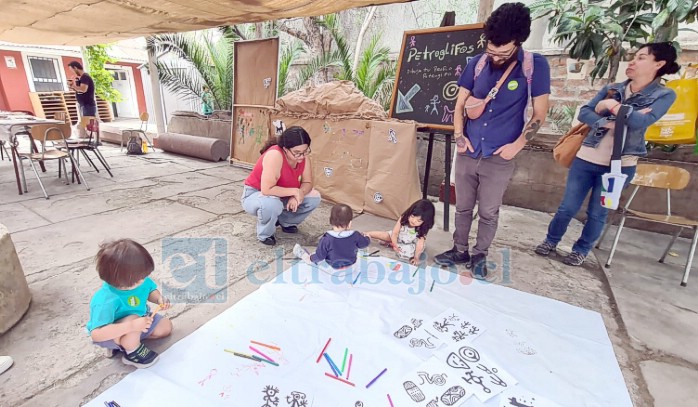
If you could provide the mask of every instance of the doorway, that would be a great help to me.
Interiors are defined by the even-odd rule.
[[[118,102],[113,102],[112,105],[114,116],[120,118],[137,118],[139,115],[135,93],[135,86],[131,69],[130,68],[116,67],[106,67],[111,73],[113,78],[112,87],[120,93],[122,100]]]

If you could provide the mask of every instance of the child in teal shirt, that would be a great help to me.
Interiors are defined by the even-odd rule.
[[[96,266],[98,273],[104,284],[93,296],[90,303],[90,317],[87,327],[94,344],[108,349],[110,358],[120,351],[125,352],[121,362],[140,368],[149,367],[159,359],[158,354],[145,346],[141,341],[147,338],[161,338],[170,335],[172,328],[172,321],[156,313],[149,315],[147,302],[158,304],[158,310],[167,310],[170,306],[169,301],[163,297],[153,280],[148,277],[154,269],[154,262],[152,257],[142,245],[130,239],[122,239],[101,245],[96,258]]]

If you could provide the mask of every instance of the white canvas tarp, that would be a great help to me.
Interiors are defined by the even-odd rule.
[[[361,258],[355,269],[332,276],[306,265],[293,266],[161,354],[160,362],[148,369],[135,371],[86,405],[100,407],[108,400],[130,407],[162,405],[170,407],[212,406],[261,406],[322,407],[389,406],[388,394],[395,407],[424,407],[437,394],[445,406],[476,407],[528,406],[534,397],[536,406],[597,406],[632,407],[631,402],[601,314],[498,285],[483,283],[431,266],[413,275],[415,267],[384,258]],[[420,331],[438,329],[444,316],[456,325],[443,339],[441,348],[424,349]],[[234,356],[225,349],[251,354],[255,346],[280,366]],[[317,359],[324,349],[341,371],[343,382],[335,378],[325,358]],[[453,346],[457,330],[473,332],[477,325],[477,334]],[[268,267],[247,278],[254,282],[274,269]],[[367,388],[367,384],[387,367],[386,373]],[[251,341],[277,346],[278,350],[258,346]],[[463,318],[458,322],[450,318],[456,313]],[[497,384],[499,378],[507,382],[506,388]]]
[[[0,40],[24,44],[69,45],[87,45],[109,43],[119,40],[161,33],[191,31],[225,25],[276,20],[285,18],[323,15],[346,9],[374,5],[400,2],[405,0],[205,0],[54,0],[46,2],[19,0],[3,0],[0,4]]]

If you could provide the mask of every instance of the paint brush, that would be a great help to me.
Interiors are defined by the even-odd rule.
[[[331,341],[331,338],[329,338],[318,357],[317,358],[316,363],[319,363],[324,354],[328,347]]]
[[[256,358],[255,356],[241,353],[232,350],[226,349],[224,349],[224,351],[232,354],[235,356],[239,357],[244,358],[255,361],[259,361],[260,358]]]
[[[377,376],[368,383],[365,387],[368,388],[378,380],[387,370],[387,368],[384,368]]]
[[[323,355],[329,364],[331,368],[337,377],[341,376],[341,374],[338,368],[334,362],[332,360],[327,353],[324,353]]]
[[[162,304],[158,304],[156,308],[151,313],[151,318],[155,318],[153,317],[161,310],[162,306]]]
[[[261,356],[267,360],[271,362],[277,363],[274,360],[259,350],[252,346],[249,346],[249,349]]]
[[[433,279],[432,284],[429,291],[432,292],[433,288],[434,288],[435,280],[434,281]]]
[[[250,342],[254,344],[274,350],[278,351],[282,351],[281,350],[279,347],[271,345],[268,345],[257,341],[251,340]]]
[[[348,352],[348,348],[345,348],[345,352],[343,358],[342,368],[341,369],[341,373],[344,374],[345,369],[347,360]]]
[[[331,375],[332,374],[326,373],[325,374],[325,375],[336,380],[340,381],[353,387],[355,387],[355,384],[339,377]]]
[[[352,285],[355,285],[358,280],[360,277],[362,272],[359,272],[353,282]]]
[[[351,371],[352,362],[353,358],[353,354],[352,353],[349,357],[349,363],[348,365],[346,379],[349,380]]]

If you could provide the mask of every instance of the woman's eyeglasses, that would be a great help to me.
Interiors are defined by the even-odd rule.
[[[301,152],[299,152],[289,149],[286,150],[289,151],[294,158],[299,158],[304,156],[308,156],[311,152],[311,150],[312,149],[308,148],[307,149]]]

